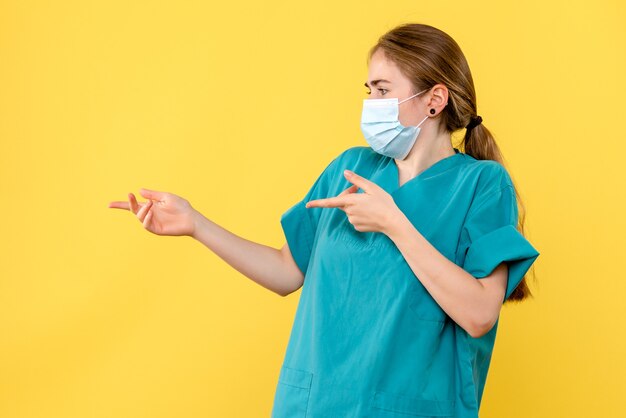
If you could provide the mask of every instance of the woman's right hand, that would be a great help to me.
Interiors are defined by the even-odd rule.
[[[138,203],[133,193],[128,193],[129,201],[114,201],[109,203],[108,207],[128,210],[132,211],[147,230],[157,235],[176,236],[181,236],[185,235],[192,236],[195,231],[195,222],[197,211],[191,206],[189,202],[181,197],[171,193],[150,190],[142,188],[140,191],[141,196],[149,200],[141,203]]]

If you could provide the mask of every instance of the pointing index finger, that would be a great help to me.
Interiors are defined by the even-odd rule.
[[[323,207],[327,208],[332,207],[343,207],[346,203],[346,199],[345,199],[348,195],[344,196],[340,196],[323,199],[312,200],[307,202],[305,205],[306,208],[317,207]]]

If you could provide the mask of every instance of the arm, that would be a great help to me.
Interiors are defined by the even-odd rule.
[[[195,231],[191,236],[206,246],[235,269],[260,285],[284,297],[302,286],[304,277],[302,273],[297,266],[286,243],[280,250],[247,240],[232,233],[203,216],[200,212],[195,211],[194,216]]]
[[[480,337],[489,331],[495,323],[499,315],[505,293],[508,271],[507,264],[503,262],[489,275],[479,280],[451,261],[430,244],[401,211],[398,215],[393,217],[385,232],[396,245],[415,274],[433,298],[450,317],[474,338]]]
[[[538,256],[538,252],[515,227],[518,217],[514,189],[505,171],[498,172],[505,178],[493,193],[483,193],[483,198],[476,206],[464,225],[472,241],[462,268],[449,260],[426,240],[397,206],[392,196],[379,186],[349,170],[344,170],[345,177],[354,185],[362,189],[365,193],[356,193],[351,187],[335,197],[307,201],[306,207],[336,207],[342,209],[355,229],[361,232],[372,231],[385,233],[395,244],[412,270],[435,301],[450,317],[473,337],[477,339],[492,329],[499,315],[501,307],[522,280],[525,273]],[[495,162],[491,166],[503,171],[502,165]]]

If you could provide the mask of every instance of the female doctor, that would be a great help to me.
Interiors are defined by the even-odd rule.
[[[523,277],[540,253],[520,233],[517,192],[505,167],[496,142],[477,114],[476,95],[468,64],[458,44],[447,33],[426,24],[403,24],[383,35],[368,53],[368,99],[364,99],[360,127],[369,146],[354,146],[342,152],[326,166],[304,197],[280,216],[287,243],[280,250],[246,240],[228,231],[201,215],[184,199],[171,193],[140,189],[146,203],[139,203],[131,192],[128,202],[110,202],[109,207],[131,210],[147,230],[158,235],[187,235],[195,238],[244,275],[282,296],[303,288],[277,384],[272,412],[273,418],[315,417],[477,417],[493,350],[501,305],[510,300],[520,301],[531,295]],[[451,144],[451,134],[464,128],[463,153]]]

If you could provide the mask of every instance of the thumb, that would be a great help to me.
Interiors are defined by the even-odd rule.
[[[358,191],[359,187],[358,185],[354,184],[348,188],[341,192],[338,196],[341,196],[352,193],[356,193]]]
[[[349,182],[355,185],[364,190],[364,192],[368,193],[372,192],[374,187],[374,183],[363,177],[349,170],[344,170],[344,175]]]
[[[144,188],[140,188],[140,192],[141,196],[148,199],[161,200],[164,198],[164,193],[162,192],[152,190]]]

